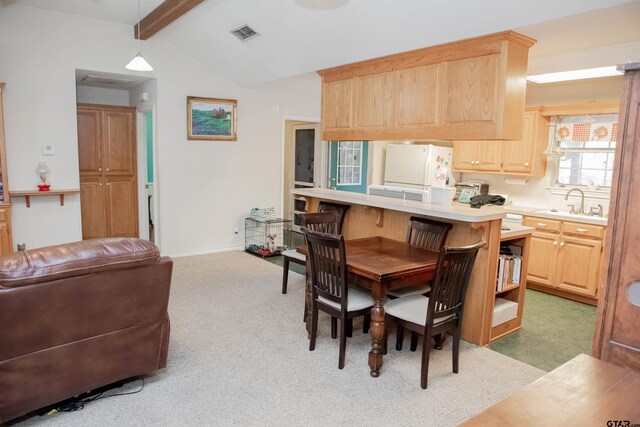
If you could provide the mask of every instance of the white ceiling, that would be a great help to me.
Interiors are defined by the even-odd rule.
[[[298,76],[293,80],[303,84],[308,74],[316,70],[404,51],[511,29],[539,40],[531,51],[530,60],[534,64],[538,58],[548,59],[582,50],[628,43],[640,43],[640,0],[351,0],[208,0],[150,39],[162,39],[189,53],[232,81],[242,86],[264,87],[281,85],[285,77]],[[132,0],[3,0],[5,4],[12,1],[36,7],[128,24],[137,22],[137,3]],[[262,35],[244,44],[232,36],[229,31],[246,24]],[[163,0],[141,0],[142,15],[146,15]],[[640,60],[640,54],[628,60]]]

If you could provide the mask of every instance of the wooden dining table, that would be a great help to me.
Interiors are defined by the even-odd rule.
[[[438,252],[429,250],[400,241],[378,236],[345,241],[345,248],[349,282],[370,289],[375,302],[371,312],[371,324],[370,331],[372,346],[368,360],[371,377],[378,377],[383,363],[385,320],[384,304],[387,290],[395,289],[425,283],[433,278],[435,274]],[[307,327],[309,331],[312,298],[311,285],[308,279],[307,284]],[[297,250],[306,254],[306,246]]]

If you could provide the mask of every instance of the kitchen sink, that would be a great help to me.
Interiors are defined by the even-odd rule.
[[[605,218],[607,217],[592,216],[585,213],[577,214],[579,213],[571,213],[568,211],[553,209],[538,209],[540,210],[535,210],[531,213],[540,213],[544,214],[557,215],[563,217],[578,217],[595,218],[593,219],[600,218]]]

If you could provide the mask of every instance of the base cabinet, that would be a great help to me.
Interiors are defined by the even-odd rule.
[[[531,252],[527,281],[551,290],[563,291],[563,296],[574,295],[589,298],[585,301],[594,303],[597,292],[597,280],[600,269],[600,262],[604,230],[602,226],[527,216],[523,219],[523,224],[537,229],[532,235]]]

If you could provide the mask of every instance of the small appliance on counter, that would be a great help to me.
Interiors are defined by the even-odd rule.
[[[462,203],[470,203],[471,198],[477,195],[487,195],[489,191],[489,185],[482,181],[467,181],[465,182],[460,182],[455,184],[456,191],[453,200]]]
[[[372,195],[388,197],[405,200],[412,200],[426,203],[430,202],[430,197],[429,188],[425,189],[418,189],[399,187],[384,185],[370,185],[368,188],[368,194]]]

